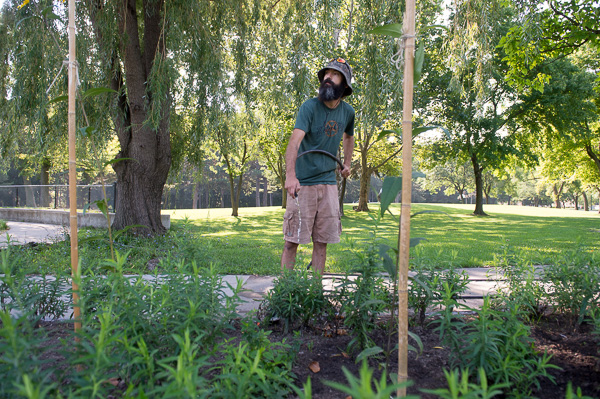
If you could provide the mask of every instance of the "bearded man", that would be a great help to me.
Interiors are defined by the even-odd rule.
[[[282,270],[293,269],[299,244],[309,244],[312,238],[313,248],[311,263],[314,271],[319,275],[323,274],[325,265],[327,244],[340,242],[340,235],[342,230],[336,179],[337,164],[334,159],[317,152],[307,153],[301,157],[297,155],[310,150],[324,151],[335,156],[342,141],[344,160],[341,174],[344,178],[349,176],[354,145],[354,130],[355,112],[352,106],[345,102],[344,98],[352,94],[352,70],[347,61],[342,58],[334,58],[322,69],[317,73],[320,84],[318,97],[310,99],[303,103],[298,112],[296,122],[286,150],[286,173],[287,207],[283,222],[284,246],[281,261]]]

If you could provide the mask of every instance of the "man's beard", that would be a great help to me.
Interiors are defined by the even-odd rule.
[[[345,90],[343,83],[336,85],[329,79],[325,79],[320,85],[318,98],[323,102],[329,101],[333,101],[341,98]],[[329,85],[325,84],[329,82]]]

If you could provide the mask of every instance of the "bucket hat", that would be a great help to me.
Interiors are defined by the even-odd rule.
[[[332,58],[328,63],[328,64],[317,73],[320,84],[323,81],[326,69],[332,69],[337,71],[341,73],[345,78],[345,82],[347,86],[343,94],[344,97],[351,95],[353,91],[351,84],[352,78],[352,70],[349,64],[345,59],[341,58]]]

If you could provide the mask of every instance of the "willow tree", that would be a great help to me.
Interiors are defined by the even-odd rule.
[[[56,110],[65,108],[60,103],[49,107],[50,99],[59,92],[62,80],[55,77],[61,68],[66,51],[65,32],[61,32],[57,16],[54,12],[51,1],[43,1],[20,8],[21,1],[6,2],[2,11],[0,26],[0,56],[2,60],[0,70],[0,151],[3,160],[11,162],[19,168],[21,175],[26,183],[38,176],[43,184],[48,184],[49,171],[52,164],[66,165],[66,155],[63,150],[62,139],[66,131],[66,119],[59,116]],[[47,205],[49,200],[47,192],[42,191],[42,205]]]
[[[78,8],[80,34],[93,40],[94,51],[90,55],[98,71],[94,82],[99,86],[107,86],[115,92],[111,107],[112,126],[120,144],[120,149],[113,164],[117,176],[114,226],[118,229],[130,225],[142,225],[145,232],[160,233],[165,231],[160,219],[162,195],[173,157],[171,121],[178,109],[202,105],[219,110],[227,99],[223,95],[225,78],[229,70],[236,77],[243,69],[231,70],[224,63],[226,38],[236,37],[238,29],[260,4],[253,1],[225,0],[193,2],[173,0],[82,0]],[[191,124],[190,134],[202,135],[201,122]],[[199,138],[194,136],[188,142],[195,146]],[[174,153],[180,156],[186,151],[179,149]],[[203,115],[197,113],[194,117],[201,119]]]

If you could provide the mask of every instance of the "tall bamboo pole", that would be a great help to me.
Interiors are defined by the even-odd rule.
[[[412,176],[412,118],[413,96],[414,57],[415,39],[415,0],[407,0],[403,26],[404,34],[404,70],[403,93],[402,152],[402,189],[400,227],[398,241],[399,254],[398,259],[398,286],[399,298],[398,341],[399,346],[398,359],[398,382],[406,382],[408,378],[408,364],[407,360],[408,348],[408,274],[410,239],[410,223]],[[397,391],[397,397],[406,397],[406,388],[404,387]]]
[[[76,37],[75,26],[75,0],[68,0],[69,18],[68,34],[69,42],[68,93],[68,126],[69,148],[69,189],[70,223],[71,257],[73,300],[73,316],[75,321],[74,328],[76,332],[81,328],[79,300],[79,287],[75,277],[78,275],[78,236],[77,207],[76,186],[77,182],[76,169],[76,107],[77,73],[76,51],[75,42]]]

